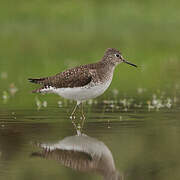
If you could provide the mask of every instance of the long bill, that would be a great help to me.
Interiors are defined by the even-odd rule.
[[[136,67],[138,66],[132,63],[127,61],[128,60],[123,59],[123,62],[132,66]]]

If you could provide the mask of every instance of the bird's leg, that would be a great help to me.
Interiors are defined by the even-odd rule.
[[[74,115],[78,106],[78,103],[77,103],[74,108],[71,114],[70,118],[71,120],[76,118],[75,117]]]
[[[82,130],[84,125],[85,117],[83,109],[83,103],[81,103],[81,130]]]
[[[71,114],[70,118],[72,121],[72,123],[74,127],[76,130],[77,132],[77,127],[75,121],[75,115],[74,115],[78,106],[78,104],[76,104]]]
[[[77,103],[71,114],[70,118],[72,121],[72,123],[74,127],[76,130],[76,131],[80,128],[76,125],[75,121],[75,117],[76,119],[75,114],[76,110],[79,105],[81,102],[82,101],[77,101]]]

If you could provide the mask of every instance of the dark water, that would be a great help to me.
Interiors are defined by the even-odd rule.
[[[109,179],[117,179],[122,177],[127,180],[167,180],[171,179],[175,180],[180,178],[180,158],[179,160],[180,144],[179,142],[180,136],[179,106],[177,105],[170,109],[164,108],[158,111],[154,110],[149,111],[144,108],[132,108],[127,111],[117,110],[105,112],[97,105],[90,109],[87,104],[85,107],[87,118],[84,125],[82,135],[78,136],[69,119],[67,109],[71,109],[72,106],[61,108],[51,107],[44,109],[38,111],[34,109],[30,110],[1,110],[0,117],[0,180],[45,179],[62,179],[66,180],[75,179]]]

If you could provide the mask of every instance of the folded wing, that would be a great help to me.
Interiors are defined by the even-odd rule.
[[[90,74],[89,69],[81,66],[77,68],[73,68],[63,72],[59,73],[54,76],[41,78],[30,78],[28,79],[30,82],[38,84],[43,85],[42,87],[33,91],[34,92],[40,92],[41,89],[49,87],[58,88],[66,88],[71,87],[69,88],[77,87],[81,87],[86,85],[90,83],[92,79],[91,72]]]

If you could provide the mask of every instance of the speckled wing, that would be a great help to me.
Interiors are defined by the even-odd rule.
[[[92,76],[89,69],[85,67],[81,66],[79,67],[73,68],[57,74],[54,76],[42,78],[34,79],[29,79],[30,82],[40,84],[44,86],[41,88],[45,88],[50,86],[56,88],[66,88],[71,87],[69,88],[77,87],[81,87],[86,85],[90,83],[92,79]],[[36,91],[35,89],[34,93]],[[38,93],[38,88],[37,91]]]

